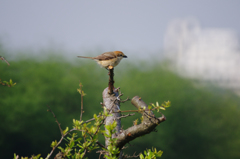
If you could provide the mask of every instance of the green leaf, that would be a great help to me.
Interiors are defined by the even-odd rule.
[[[73,142],[72,140],[69,145],[70,148],[72,148],[75,144],[74,140]]]
[[[64,131],[62,132],[64,136],[68,131],[69,129],[67,126],[65,130],[62,130]]]
[[[136,125],[138,124],[138,119],[134,120],[133,124]]]
[[[152,108],[152,106],[150,105],[148,105],[148,109],[151,110]]]
[[[56,146],[58,142],[55,140],[56,141],[52,141],[51,146],[51,147],[55,147]]]
[[[14,159],[17,159],[16,153],[14,153]]]

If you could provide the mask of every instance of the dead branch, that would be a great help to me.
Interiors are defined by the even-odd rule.
[[[140,97],[136,96],[131,100],[131,102],[132,104],[139,109],[143,109],[145,111],[142,111],[143,118],[143,122],[141,124],[135,125],[121,132],[116,138],[118,139],[117,142],[117,147],[120,149],[127,143],[133,140],[138,137],[142,136],[149,133],[153,131],[157,125],[166,120],[165,116],[163,114],[161,117],[157,118],[154,116],[153,112],[147,109],[147,105]]]
[[[133,113],[131,114],[123,115],[117,118],[118,119],[124,118],[135,115],[135,113]]]
[[[0,56],[0,60],[4,61],[9,65],[10,65],[6,59],[4,57]]]
[[[82,89],[82,85],[79,80],[80,85],[80,89],[81,99],[81,108],[80,121],[82,121],[82,116],[84,112],[83,109],[83,97],[84,95]]]
[[[109,73],[109,85],[108,83],[109,94],[113,94],[114,86],[114,78],[113,80],[114,72],[114,68],[112,67],[108,67]]]
[[[60,124],[57,119],[56,115],[54,113],[51,109],[50,106],[47,105],[48,109],[49,107],[48,111],[50,111],[55,119],[58,125],[59,129],[61,133],[62,136],[63,134]]]

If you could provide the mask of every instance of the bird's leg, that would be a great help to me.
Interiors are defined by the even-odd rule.
[[[113,69],[113,66],[109,65],[108,68],[109,69]]]

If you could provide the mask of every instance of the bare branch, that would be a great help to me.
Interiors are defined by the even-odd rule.
[[[119,101],[122,103],[123,103],[127,101],[132,100],[128,98],[130,97],[127,97],[127,99]]]
[[[98,125],[97,129],[92,137],[92,135],[86,130],[86,131],[89,135],[91,138],[92,140],[94,135],[96,135],[98,133],[100,128],[103,124],[106,118],[105,117],[99,125]],[[106,149],[107,148],[98,141],[96,143],[101,147]]]
[[[98,141],[96,143],[101,147],[106,149],[106,147]]]
[[[61,133],[62,136],[63,134],[60,124],[57,119],[55,114],[54,113],[51,109],[50,106],[47,105],[48,109],[49,107],[48,111],[50,111],[55,119],[58,125],[59,129]]]
[[[108,68],[109,72],[109,87],[108,85],[109,92],[107,93],[112,94],[113,94],[114,86],[114,78],[113,80],[114,72],[114,68],[112,67],[110,67]]]
[[[80,85],[80,89],[81,99],[81,108],[80,121],[82,121],[82,115],[84,111],[83,110],[83,95],[84,97],[82,90],[82,85],[79,80]]]
[[[135,113],[133,113],[131,114],[123,115],[117,118],[118,119],[124,118],[135,115]]]
[[[74,128],[72,129],[66,133],[67,134],[62,135],[60,139],[56,145],[56,147],[55,145],[49,154],[46,158],[47,159],[49,159],[53,153],[54,151],[60,144],[64,138],[66,136],[71,132],[76,130],[78,130]]]
[[[132,156],[126,155],[123,156],[123,159],[132,158],[138,158],[139,157],[141,153],[140,153],[137,155],[135,155],[136,152],[134,152],[134,153]]]
[[[121,132],[116,138],[118,139],[117,142],[117,147],[121,149],[127,143],[128,143],[136,138],[144,135],[149,133],[153,131],[157,125],[166,120],[165,116],[164,115],[160,116],[162,117],[156,118],[151,110],[148,110],[147,105],[144,101],[142,101],[138,96],[134,96],[136,97],[132,98],[132,104],[139,109],[143,109],[144,110],[142,113],[143,117],[143,121],[141,124],[137,125],[135,125]]]
[[[4,57],[0,56],[0,59],[4,61],[9,65],[10,65],[6,59]]]

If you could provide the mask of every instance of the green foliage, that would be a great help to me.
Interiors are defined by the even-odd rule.
[[[230,91],[217,88],[211,85],[203,87],[199,86],[197,81],[191,81],[180,77],[166,70],[159,64],[155,63],[153,67],[148,67],[144,70],[130,64],[124,65],[115,68],[115,87],[120,86],[125,98],[129,96],[130,98],[136,95],[142,97],[147,104],[158,99],[159,103],[164,103],[164,100],[170,100],[174,107],[170,110],[163,113],[168,119],[157,128],[158,133],[152,133],[134,141],[130,145],[135,145],[124,151],[124,153],[133,154],[134,152],[139,153],[151,147],[155,147],[164,151],[163,159],[184,158],[206,159],[215,158],[221,159],[228,158],[240,158],[240,154],[239,150],[240,144],[240,126],[238,121],[240,120],[240,98]],[[59,121],[61,121],[61,126],[65,128],[71,124],[73,119],[78,119],[80,110],[80,97],[76,89],[78,86],[79,80],[83,83],[88,95],[84,97],[84,120],[92,118],[92,114],[98,114],[102,109],[101,105],[99,104],[102,100],[101,94],[104,88],[107,87],[107,71],[94,63],[85,64],[70,62],[58,58],[54,54],[53,58],[41,61],[33,58],[27,59],[21,58],[17,61],[8,60],[12,67],[5,65],[0,65],[1,79],[12,79],[18,84],[10,89],[7,87],[0,87],[0,118],[2,122],[0,124],[0,145],[2,158],[12,158],[13,153],[24,156],[41,152],[42,156],[46,156],[51,149],[49,145],[53,141],[59,138],[60,133],[58,127],[50,113],[47,113],[47,105],[51,106]],[[126,120],[122,118],[122,124],[124,129],[132,125],[132,121],[136,120],[137,117],[130,117]],[[128,110],[134,107],[128,102],[121,105],[121,110]],[[94,153],[90,153],[87,158],[98,158]],[[5,54],[5,59],[9,59]],[[102,142],[103,138],[98,141]]]
[[[152,103],[152,104],[148,106],[148,109],[151,110],[155,110],[156,108],[157,112],[160,112],[160,110],[166,110],[166,108],[170,107],[171,102],[169,101],[166,102],[165,100],[163,104],[162,102],[162,106],[161,104],[160,106],[158,102],[156,102],[156,105]]]
[[[1,78],[0,80],[0,85],[11,87],[13,87],[13,86],[17,84],[15,82],[14,84],[11,78],[8,83],[8,81],[1,81]]]
[[[79,84],[80,88],[76,90],[83,96],[86,96],[86,93],[81,89],[83,85],[82,84],[82,83]]]
[[[16,83],[13,83],[12,79],[9,80],[9,82],[8,81],[2,81],[0,77],[0,85],[3,85],[3,86],[8,86],[8,87],[11,87],[17,84]],[[8,65],[10,65],[7,60],[4,57],[0,56],[0,60],[5,61]],[[1,48],[0,48],[1,49]],[[1,51],[1,50],[0,51]]]
[[[41,154],[37,154],[39,155],[34,156],[36,155],[32,155],[31,158],[32,159],[43,159],[41,156]],[[23,157],[19,158],[19,156],[14,153],[14,158],[12,159],[30,159],[27,157]]]
[[[157,157],[161,157],[163,152],[164,151],[159,150],[161,151],[157,151],[156,148],[152,148],[152,150],[150,149],[144,151],[144,155],[142,154],[140,155],[140,159],[156,159]],[[144,156],[145,154],[145,158]]]
[[[61,139],[58,141],[56,140],[51,142],[52,151],[47,155],[46,159],[50,158],[56,148],[62,150],[55,156],[59,156],[61,158],[70,158],[77,159],[88,158],[84,155],[94,150],[99,148],[98,144],[100,144],[98,140],[99,132],[103,133],[104,137],[107,138],[109,144],[106,146],[101,145],[103,150],[104,158],[111,159],[118,159],[120,152],[119,148],[116,147],[117,142],[117,138],[112,138],[116,131],[117,122],[115,121],[105,126],[105,130],[100,130],[101,124],[102,126],[106,118],[113,115],[109,114],[105,106],[104,112],[100,112],[98,116],[94,113],[93,118],[88,121],[84,121],[80,119],[80,121],[73,119],[73,129],[69,130],[67,126],[65,130],[62,130],[60,124],[57,119],[55,115],[49,107],[50,111],[53,115],[59,127],[60,131],[62,135]],[[156,157],[161,157],[163,151],[156,151],[156,149],[153,149],[154,151],[149,150],[144,152],[146,159],[156,159]],[[82,83],[80,83],[80,89],[77,91],[81,94],[81,98],[83,96]],[[64,138],[67,142],[64,149],[60,144]],[[77,133],[70,133],[74,131],[78,131],[82,132],[81,137],[78,137]],[[31,159],[38,159],[41,155],[33,156],[32,155]],[[19,157],[15,153],[13,158],[18,159]],[[89,122],[93,120],[92,119],[95,120],[93,125]],[[157,106],[152,104],[155,108],[159,106],[157,102]],[[28,157],[21,157],[24,159],[28,159]],[[138,112],[142,113],[143,110],[139,110]],[[144,158],[141,153],[140,158]],[[66,136],[70,134],[71,137]],[[81,143],[83,137],[84,141]]]
[[[104,150],[108,153],[104,155],[105,158],[110,159],[115,159],[119,158],[117,156],[120,152],[118,148],[116,148],[116,145],[115,147],[117,141],[116,138],[112,138],[112,136],[115,132],[116,133],[115,127],[117,126],[117,122],[115,120],[112,124],[106,125],[105,124],[106,130],[106,132],[104,134],[105,137],[109,138],[109,144],[107,148],[107,149]]]

